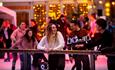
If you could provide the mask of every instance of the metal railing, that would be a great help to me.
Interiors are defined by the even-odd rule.
[[[109,53],[101,53],[100,51],[88,50],[57,50],[47,51],[34,49],[26,49],[28,50],[22,49],[23,50],[15,49],[0,49],[0,52],[27,52],[38,53],[42,53],[55,54],[75,54],[86,55],[90,55],[90,64],[91,68],[90,66],[91,70],[95,70],[95,62],[94,55],[110,55],[115,56],[115,52]]]
[[[47,51],[34,49],[20,49],[22,50],[18,49],[0,49],[0,52],[31,52],[38,53],[42,53],[55,54],[85,54],[83,55],[92,54],[101,54],[101,52],[100,51],[86,50],[55,50]]]

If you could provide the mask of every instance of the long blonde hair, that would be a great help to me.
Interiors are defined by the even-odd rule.
[[[52,42],[50,40],[52,39],[50,39],[52,35],[52,25],[55,25],[57,29],[57,27],[56,24],[52,23],[51,23],[49,24],[48,24],[46,33],[47,39],[48,42]],[[57,39],[57,32],[54,37],[55,37],[55,42]]]

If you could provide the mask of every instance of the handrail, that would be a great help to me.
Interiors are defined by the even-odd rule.
[[[91,54],[96,55],[94,54],[98,55],[100,54],[111,55],[115,55],[115,52],[111,53],[101,53],[101,51],[87,50],[55,50],[47,51],[35,49],[20,49],[22,50],[18,49],[0,49],[0,52],[31,52],[38,53],[42,53],[55,54],[85,54],[86,55]]]
[[[87,50],[57,50],[47,51],[35,49],[25,49],[27,50],[23,49],[22,50],[18,49],[0,49],[0,52],[28,52],[32,53],[30,52],[34,53],[32,52],[37,53],[42,53],[55,54],[75,54],[86,55],[90,55],[90,66],[91,64],[90,68],[91,70],[95,70],[95,60],[93,55],[102,55],[100,54],[105,55],[110,55],[115,56],[115,51],[112,53],[101,53],[101,51]]]

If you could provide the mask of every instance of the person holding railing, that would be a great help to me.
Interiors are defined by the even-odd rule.
[[[111,32],[110,32],[106,29],[107,25],[107,21],[103,19],[97,19],[96,22],[96,27],[97,31],[91,41],[89,41],[86,45],[85,43],[85,47],[89,48],[89,49],[94,47],[97,46],[98,51],[104,52],[108,53],[106,52],[110,52],[112,51],[108,49],[112,47],[112,45],[113,37]],[[115,70],[115,66],[114,68],[115,62],[115,56],[110,56],[109,54],[107,62],[108,66],[108,70]]]
[[[34,69],[38,69],[37,68],[40,70],[40,63],[43,58],[44,62],[47,62],[47,60],[45,56],[44,57],[44,53],[35,53],[33,54],[33,58],[32,65]],[[29,28],[32,30],[34,35],[38,42],[40,41],[40,39],[38,35],[37,34],[39,30],[38,31],[38,26],[35,20],[33,19],[32,18],[30,22],[32,23],[30,23],[31,25]],[[37,50],[37,47],[36,48]]]
[[[70,24],[70,27],[72,31],[70,36],[69,37],[68,42],[71,42],[69,44],[73,45],[68,47],[71,47],[71,50],[84,50],[88,49],[84,46],[85,42],[86,44],[89,38],[88,37],[88,31],[82,28],[81,29],[80,21],[78,20],[72,20]],[[83,64],[83,70],[90,70],[89,58],[88,55],[85,55],[73,54],[73,58],[75,59],[75,66],[71,69],[74,70],[75,67],[76,69],[77,70],[81,70],[82,68],[82,66],[81,61]],[[71,60],[71,57],[70,58]]]
[[[24,49],[34,49],[35,47],[36,45],[37,47],[37,43],[38,43],[33,34],[32,30],[31,29],[27,29],[25,34],[22,38],[17,41],[16,42],[12,47],[16,47],[17,45],[21,45],[17,47],[19,48],[17,49],[21,49],[19,50]],[[20,54],[21,66],[21,70],[31,70],[31,53],[26,52],[28,53],[22,52]]]
[[[56,50],[63,50],[65,42],[64,43],[64,39],[62,33],[59,31],[57,31],[57,27],[56,23],[58,21],[53,22],[49,24],[48,24],[46,32],[46,34],[41,40],[37,46],[37,48],[43,50],[47,51]],[[64,70],[65,64],[65,54],[49,54],[48,60],[49,68],[48,70]]]
[[[27,26],[25,22],[23,21],[21,21],[20,25],[16,30],[15,29],[11,35],[12,44],[13,46],[16,42],[18,40],[24,36],[26,32],[26,26]],[[15,66],[17,59],[17,53],[13,52],[12,54],[13,58],[12,65],[12,70],[15,70]],[[13,48],[14,49],[18,49],[18,44],[17,47]],[[12,48],[12,47],[11,46],[11,48]]]
[[[4,20],[2,25],[0,29],[0,34],[2,34],[5,45],[5,48],[9,49],[11,46],[11,41],[10,37],[13,31],[10,27],[10,22],[7,18],[7,20]],[[10,54],[11,53],[7,52],[7,58],[3,60],[5,61],[3,62],[9,62],[10,60]]]

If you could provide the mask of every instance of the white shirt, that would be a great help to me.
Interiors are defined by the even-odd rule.
[[[65,44],[64,39],[61,33],[61,32],[58,31],[57,34],[57,41],[53,41],[50,45],[47,40],[47,36],[44,36],[41,40],[37,46],[37,48],[41,50],[45,50],[47,48],[52,48],[54,50],[63,50],[63,48]]]
[[[8,33],[7,29],[9,28],[5,28],[4,30],[5,38],[8,39]]]

